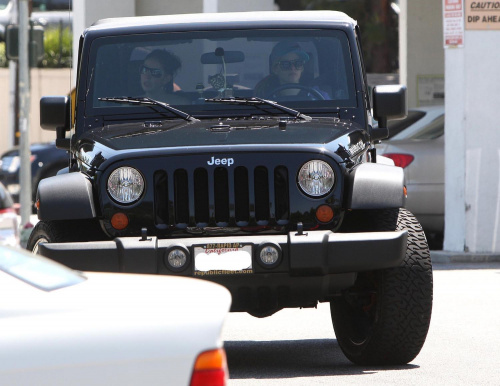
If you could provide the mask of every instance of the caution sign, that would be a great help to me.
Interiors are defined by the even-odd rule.
[[[467,30],[500,30],[500,0],[494,1],[485,1],[465,0],[465,14],[466,12],[465,24]]]

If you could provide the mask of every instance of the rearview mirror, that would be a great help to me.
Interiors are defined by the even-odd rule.
[[[226,51],[222,48],[218,47],[214,52],[205,53],[201,55],[201,64],[223,64],[223,58],[225,63],[233,63],[242,62],[245,60],[245,56],[243,52],[239,51]]]

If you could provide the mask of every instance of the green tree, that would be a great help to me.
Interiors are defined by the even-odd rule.
[[[8,67],[8,60],[6,59],[5,50],[5,43],[3,42],[1,43],[0,44],[0,67]]]
[[[44,58],[42,61],[42,67],[48,68],[71,67],[72,63],[71,61],[72,53],[72,33],[69,28],[61,29],[56,28],[52,29],[46,29],[44,36],[44,47],[45,53]]]
[[[44,35],[44,57],[40,67],[51,68],[71,67],[72,63],[72,31],[68,28],[62,29],[54,28],[45,30]],[[5,54],[5,44],[3,41],[0,45],[0,67],[8,67],[8,61]]]

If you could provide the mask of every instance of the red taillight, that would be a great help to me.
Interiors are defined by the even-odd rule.
[[[224,349],[215,349],[217,350],[212,350],[201,353],[197,358],[195,363],[191,380],[190,386],[225,386],[228,378],[227,362]]]
[[[0,214],[11,213],[16,213],[14,209],[12,208],[6,208],[4,209],[0,209]]]
[[[395,166],[398,166],[404,168],[411,164],[411,163],[414,159],[414,156],[409,154],[389,153],[385,154],[382,155],[393,160],[395,164]]]

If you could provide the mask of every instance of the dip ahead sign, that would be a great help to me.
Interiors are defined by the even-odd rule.
[[[465,0],[466,23],[465,25],[467,30],[500,30],[500,1],[483,1]]]

